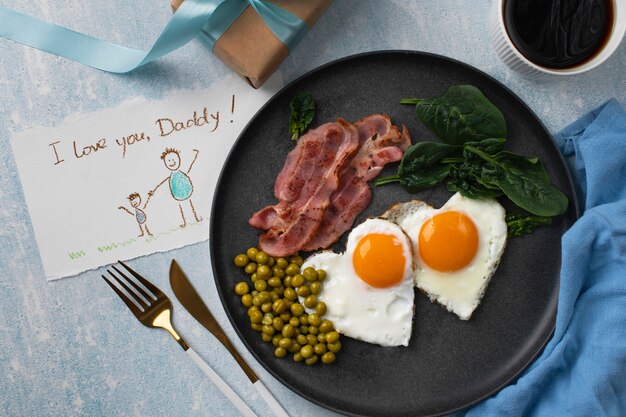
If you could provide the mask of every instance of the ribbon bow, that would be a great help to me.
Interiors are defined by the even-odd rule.
[[[173,51],[198,36],[211,50],[220,37],[249,5],[254,8],[278,39],[280,39],[291,51],[306,34],[307,26],[300,18],[266,0],[185,0],[168,23],[150,50],[146,52],[103,41],[52,23],[46,22],[4,7],[0,7],[0,36],[10,39],[28,46],[106,71],[116,73],[126,73],[155,60]]]

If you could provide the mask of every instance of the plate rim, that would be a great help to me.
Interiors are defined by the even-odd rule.
[[[236,148],[249,127],[266,108],[274,102],[281,93],[306,78],[331,66],[340,64],[344,62],[369,56],[384,55],[410,55],[418,57],[425,57],[437,59],[463,67],[484,77],[496,84],[517,100],[531,115],[547,135],[563,167],[567,177],[567,182],[572,193],[573,215],[573,221],[571,227],[580,217],[580,210],[577,192],[569,166],[566,162],[554,139],[554,135],[549,131],[543,122],[524,100],[503,83],[482,70],[467,63],[444,55],[416,50],[396,49],[386,49],[363,52],[349,55],[332,60],[305,72],[285,85],[268,99],[250,119],[246,124],[230,149],[218,176],[212,200],[209,225],[209,253],[213,277],[222,307],[231,325],[242,343],[258,363],[279,382],[288,389],[305,399],[321,407],[333,412],[349,416],[362,417],[367,417],[367,415],[340,409],[321,401],[289,384],[268,365],[260,357],[247,341],[235,323],[231,313],[225,306],[224,294],[219,289],[218,276],[214,260],[214,254],[215,208],[218,203],[217,190],[225,174],[226,168],[233,155]],[[549,306],[550,319],[552,323],[551,330],[544,339],[535,353],[517,370],[506,381],[480,397],[461,406],[440,413],[430,414],[426,417],[435,417],[457,412],[468,408],[492,396],[517,379],[528,366],[538,358],[554,335],[559,297],[560,279],[559,273],[557,293],[555,299]],[[562,253],[560,252],[560,262],[562,262]]]

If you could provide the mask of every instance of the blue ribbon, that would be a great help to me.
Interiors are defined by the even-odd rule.
[[[150,50],[146,52],[103,41],[52,23],[46,22],[4,7],[0,7],[0,36],[10,39],[28,46],[106,71],[116,73],[126,73],[155,60],[182,46],[199,35],[201,40],[212,49],[219,38],[249,5],[254,8],[277,38],[281,40],[291,51],[304,36],[308,28],[301,19],[285,10],[265,0],[185,0],[168,23]]]

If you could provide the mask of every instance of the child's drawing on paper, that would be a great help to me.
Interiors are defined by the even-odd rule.
[[[143,237],[146,232],[150,237],[153,234],[149,231],[147,223],[147,217],[145,211],[144,211],[150,198],[149,196],[142,208],[139,208],[142,200],[140,195],[137,193],[132,193],[127,197],[133,210],[130,210],[122,205],[117,208],[120,209],[135,217],[140,229],[140,235],[137,237]]]
[[[187,224],[182,202],[188,201],[194,217],[197,222],[201,222],[202,218],[197,215],[196,211],[191,199],[193,191],[193,185],[188,174],[191,170],[198,156],[199,152],[197,149],[193,149],[195,155],[186,172],[180,169],[181,163],[180,151],[173,148],[166,148],[161,157],[166,168],[170,171],[170,175],[161,181],[155,188],[148,192],[149,198],[156,192],[158,188],[166,182],[168,182],[171,195],[178,203],[182,219],[181,227],[185,227]]]

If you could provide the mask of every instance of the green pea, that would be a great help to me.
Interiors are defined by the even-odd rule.
[[[284,293],[285,288],[281,285],[275,288],[274,289],[274,293],[276,293],[279,297],[283,295]]]
[[[281,297],[276,293],[275,288],[273,292],[272,290],[270,293],[270,298],[271,302],[273,302],[279,299]]]
[[[268,260],[267,264],[269,267],[273,267],[275,264],[275,260],[274,258],[270,256]]]
[[[262,333],[261,336],[263,341],[266,342],[271,342],[272,338],[272,336],[268,334],[264,333]]]
[[[301,304],[297,303],[293,303],[290,308],[291,312],[294,316],[301,316],[304,312],[304,308]]]
[[[271,325],[273,322],[273,315],[272,315],[268,313],[264,315],[263,315],[261,323],[264,325]]]
[[[318,301],[318,303],[315,308],[316,313],[320,316],[322,316],[326,314],[327,310],[327,304],[322,301]]]
[[[292,287],[291,280],[291,276],[287,276],[283,279],[283,283],[284,287],[288,288]]]
[[[281,338],[279,341],[279,346],[285,349],[288,349],[291,345],[293,340],[287,337],[281,337]]]
[[[251,323],[251,328],[254,330],[258,332],[261,332],[262,330],[262,325],[260,324],[255,323]]]
[[[304,285],[305,281],[304,277],[300,274],[295,274],[297,275],[293,275],[291,279],[291,283],[293,287],[297,288],[303,285]]]
[[[323,322],[322,321],[318,314],[314,313],[308,315],[308,321],[310,325],[315,326],[321,326],[319,325]]]
[[[299,329],[300,329],[301,334],[306,335],[308,334],[309,328],[307,325],[301,325]]]
[[[241,298],[242,303],[245,307],[249,307],[253,305],[253,298],[251,294],[244,294]]]
[[[280,314],[281,321],[282,319],[285,323],[289,323],[291,319],[291,313],[287,311],[286,311]]]
[[[295,332],[295,327],[290,324],[288,324],[283,326],[282,331],[281,333],[283,337],[288,338],[290,338],[294,336]]]
[[[287,299],[291,301],[293,301],[297,299],[297,295],[296,291],[292,288],[286,288],[284,291],[283,296]]]
[[[276,266],[275,265],[272,269],[272,272],[275,277],[281,278],[285,277],[285,270],[280,268]]]
[[[279,299],[275,301],[272,306],[273,311],[274,311],[279,314],[283,313],[287,308],[285,300],[281,299]]]
[[[301,348],[300,353],[301,354],[303,358],[307,359],[313,356],[314,355],[314,351],[313,346],[309,345],[306,345]]]
[[[254,282],[254,286],[257,291],[265,291],[267,288],[267,282],[263,280],[258,280]]]
[[[316,295],[320,293],[322,289],[322,286],[320,282],[319,281],[315,281],[315,282],[310,283],[309,288],[311,293]]]
[[[262,304],[270,301],[271,300],[271,296],[269,292],[267,291],[262,291],[258,294],[257,298],[258,297]]]
[[[308,325],[308,314],[304,314],[299,317],[299,318],[301,325]]]
[[[285,324],[284,323],[279,317],[275,317],[277,318],[274,318],[272,324],[274,328],[278,331],[282,331],[282,328],[283,330]]]
[[[247,274],[251,274],[255,272],[257,268],[257,264],[253,262],[251,262],[247,264],[244,269]]]
[[[274,335],[276,330],[275,330],[273,326],[264,324],[262,328],[262,330],[264,334],[268,334],[271,336],[273,336]]]
[[[336,331],[332,331],[328,333],[327,332],[326,339],[327,343],[334,343],[338,341],[340,337],[340,334]]]
[[[309,334],[316,336],[320,333],[319,328],[320,327],[314,326],[309,326]]]
[[[272,308],[272,303],[270,302],[266,302],[268,303],[263,303],[261,306],[261,310],[263,313],[267,313],[271,312]]]
[[[281,347],[277,347],[274,353],[277,358],[282,358],[286,356],[287,355],[287,351],[286,349]]]
[[[304,262],[302,257],[298,255],[294,255],[289,258],[290,263],[291,262],[294,263],[299,267],[301,267],[303,263]]]
[[[257,324],[262,322],[263,316],[263,314],[259,311],[254,311],[251,316],[250,314],[250,319],[251,323]]]
[[[255,271],[250,277],[250,278],[253,283],[257,281],[259,279],[260,279]]]
[[[318,343],[317,338],[317,337],[311,334],[307,334],[309,335],[306,335],[307,340],[307,344],[313,346],[314,346]]]
[[[308,340],[306,336],[303,334],[301,334],[296,337],[296,340],[299,344],[304,345],[308,344]]]
[[[234,262],[237,267],[244,267],[248,264],[249,260],[249,257],[245,254],[239,254],[234,258]]]
[[[273,288],[276,288],[282,285],[282,282],[280,278],[276,277],[272,277],[268,279],[268,285]]]
[[[279,343],[282,338],[283,337],[279,334],[275,334],[272,338],[272,344],[276,347],[280,346],[279,345]]]
[[[317,336],[318,342],[321,343],[326,343],[326,333],[319,333]]]
[[[256,306],[252,305],[254,306],[249,307],[247,312],[248,316],[251,316],[252,313],[256,311],[259,311],[260,313],[260,309]]]
[[[298,287],[296,291],[299,297],[306,297],[310,295],[310,290],[308,286],[303,285],[299,287]]]
[[[292,353],[296,353],[299,352],[302,346],[297,342],[292,342],[288,349],[288,351]]]
[[[317,280],[318,279],[318,275],[316,270],[312,267],[309,267],[305,268],[302,274],[306,280],[312,282]]]
[[[258,277],[262,279],[266,279],[270,277],[272,273],[272,272],[271,268],[266,265],[260,264],[257,268],[256,273]]]
[[[294,263],[290,263],[285,269],[286,274],[290,276],[294,276],[300,272],[300,269],[298,265]]]
[[[306,366],[307,365],[312,366],[316,364],[318,360],[319,357],[316,355],[314,355],[309,358],[305,359]]]
[[[295,362],[302,362],[304,359],[300,352],[296,352],[295,354],[294,352],[293,358]]]
[[[333,353],[336,353],[340,351],[341,347],[341,342],[342,341],[338,340],[335,342],[331,343],[327,343],[328,350]]]
[[[318,269],[320,270],[317,270],[318,276],[318,281],[322,282],[326,279],[327,275],[326,271],[322,269]]]
[[[314,350],[315,354],[320,356],[326,353],[327,352],[327,348],[326,344],[322,343],[317,343],[316,345],[315,343]]]
[[[300,324],[300,322],[298,318],[296,317],[291,317],[289,320],[289,324],[295,327],[298,327]]]
[[[253,302],[253,306],[260,307],[263,303],[258,295],[258,293],[255,297],[254,295],[252,302]]]
[[[260,264],[264,265],[268,263],[269,259],[269,255],[262,251],[259,251],[256,255],[255,259],[258,264]]]
[[[304,305],[305,307],[310,308],[315,308],[315,307],[317,303],[317,297],[314,295],[309,295],[305,298]]]
[[[253,247],[252,247],[248,249],[246,253],[249,258],[251,259],[255,259],[257,254],[259,252],[257,248]]]
[[[334,326],[333,325],[331,321],[327,320],[323,320],[319,327],[320,331],[320,332],[327,333],[332,331]]]
[[[283,269],[287,268],[288,264],[288,261],[284,258],[281,257],[276,259],[276,266],[277,266],[282,269]]]
[[[321,359],[323,364],[332,364],[335,360],[336,358],[334,353],[332,352],[327,352],[323,354]]]

